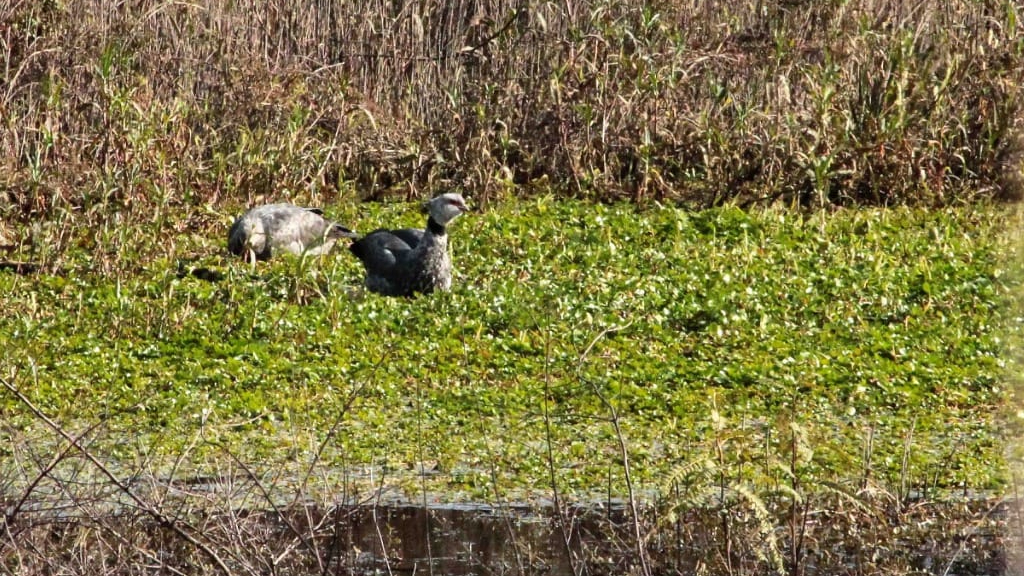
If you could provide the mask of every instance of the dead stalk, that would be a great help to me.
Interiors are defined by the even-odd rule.
[[[552,428],[549,404],[551,397],[551,380],[550,376],[551,342],[550,334],[545,330],[545,361],[544,384],[544,396],[541,403],[545,432],[546,460],[550,484],[552,491],[553,507],[558,519],[557,525],[561,536],[561,542],[566,559],[575,576],[579,576],[583,573],[581,567],[577,565],[575,556],[572,549],[572,534],[571,521],[565,513],[558,485],[554,454]]]
[[[38,418],[72,445],[86,458],[119,490],[126,495],[144,512],[152,518],[160,525],[170,530],[206,555],[227,576],[234,574],[222,558],[209,546],[198,539],[193,533],[199,533],[194,527],[186,527],[182,521],[171,519],[155,508],[139,496],[128,486],[114,476],[112,472],[89,451],[80,445],[77,439],[69,434],[61,427],[42,412],[19,390],[4,378],[0,377],[0,383],[34,414]]]
[[[651,570],[645,543],[640,524],[640,517],[632,480],[628,448],[624,435],[621,429],[618,411],[613,404],[595,383],[585,378],[582,374],[582,369],[584,361],[597,342],[610,334],[624,330],[632,325],[632,321],[623,325],[607,328],[594,337],[579,357],[577,364],[577,375],[582,381],[586,381],[609,413],[609,419],[614,429],[618,443],[619,453],[623,463],[623,470],[631,516],[634,540],[634,547],[644,576],[650,576]]]

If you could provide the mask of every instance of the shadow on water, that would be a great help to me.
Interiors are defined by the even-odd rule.
[[[560,513],[550,503],[495,506],[472,504],[398,504],[340,507],[318,515],[306,510],[294,515],[317,520],[325,529],[319,550],[323,574],[433,574],[437,575],[506,574],[531,575],[642,574],[631,521],[622,502],[606,505],[569,506]],[[899,526],[884,518],[851,523],[848,515],[819,510],[804,529],[812,536],[794,563],[791,550],[781,543],[774,551],[754,539],[757,529],[740,535],[748,518],[727,519],[721,510],[689,510],[676,519],[660,518],[649,509],[644,520],[644,549],[654,574],[774,574],[772,552],[784,574],[907,574],[990,575],[1017,574],[1008,566],[1006,544],[1008,505],[1000,504],[996,510],[929,503],[903,517]],[[788,530],[784,523],[774,529],[782,542]]]
[[[606,505],[568,507],[559,515],[550,503],[493,506],[480,504],[399,504],[350,506],[338,507],[324,512],[308,509],[267,516],[263,520],[278,524],[286,533],[302,523],[308,531],[310,522],[328,528],[317,552],[323,556],[324,572],[332,574],[423,574],[465,575],[478,574],[534,574],[567,575],[590,573],[585,567],[596,558],[587,557],[586,551],[599,548],[610,550],[625,545],[625,508],[619,501]],[[609,561],[628,573],[634,561],[609,554],[600,573],[608,573]]]
[[[402,499],[331,505],[275,501],[263,507],[248,499],[253,493],[242,488],[243,499],[218,502],[212,485],[177,486],[175,499],[165,495],[158,513],[109,498],[73,501],[70,506],[44,500],[0,501],[6,517],[0,517],[0,566],[17,567],[16,574],[81,573],[136,574],[142,564],[160,573],[314,575],[483,575],[487,574],[568,576],[645,574],[695,574],[742,576],[785,574],[807,576],[940,574],[949,576],[1024,575],[1010,543],[1024,534],[1024,521],[1011,501],[989,496],[951,502],[890,500],[873,507],[850,507],[845,500],[816,501],[796,516],[790,506],[769,504],[755,510],[741,501],[683,507],[662,503],[641,506],[636,522],[622,500],[555,507],[552,502],[477,504],[417,503]]]
[[[522,505],[497,508],[487,506],[459,504],[430,506],[408,505],[355,509],[341,519],[334,548],[343,552],[334,559],[367,571],[406,574],[440,574],[515,573],[575,574],[574,567],[580,563],[579,551],[587,534],[593,534],[601,523],[614,519],[621,520],[622,508],[610,511],[603,518],[598,511],[576,511],[564,519],[568,525],[564,536],[550,506],[539,513],[536,507]]]

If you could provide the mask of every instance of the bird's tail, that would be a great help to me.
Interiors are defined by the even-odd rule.
[[[360,236],[354,231],[339,224],[332,224],[331,228],[328,231],[327,236],[330,238],[351,238],[355,239]]]

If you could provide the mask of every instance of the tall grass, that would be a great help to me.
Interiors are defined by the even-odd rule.
[[[1024,46],[1020,8],[1012,0],[921,0],[830,0],[624,1],[448,0],[441,2],[204,0],[196,3],[10,0],[0,5],[0,178],[3,218],[118,210],[159,214],[163,207],[302,195],[315,201],[342,196],[426,195],[452,187],[468,189],[481,200],[540,190],[593,197],[671,200],[704,205],[781,200],[814,206],[855,203],[947,203],[980,196],[1019,196],[1020,110]]]

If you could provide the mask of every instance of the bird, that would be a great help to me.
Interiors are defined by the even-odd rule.
[[[382,295],[412,297],[417,293],[424,294],[449,290],[452,282],[452,263],[448,248],[447,226],[456,218],[469,210],[463,197],[456,193],[446,193],[433,198],[424,205],[428,215],[426,229],[378,229],[351,244],[348,249],[362,262],[365,269],[365,285],[368,290]]]
[[[359,237],[353,230],[324,218],[322,210],[315,208],[307,208],[285,203],[256,206],[237,218],[230,228],[228,235],[228,248],[231,253],[252,261],[264,261],[281,252],[315,255],[327,254],[339,239]]]

